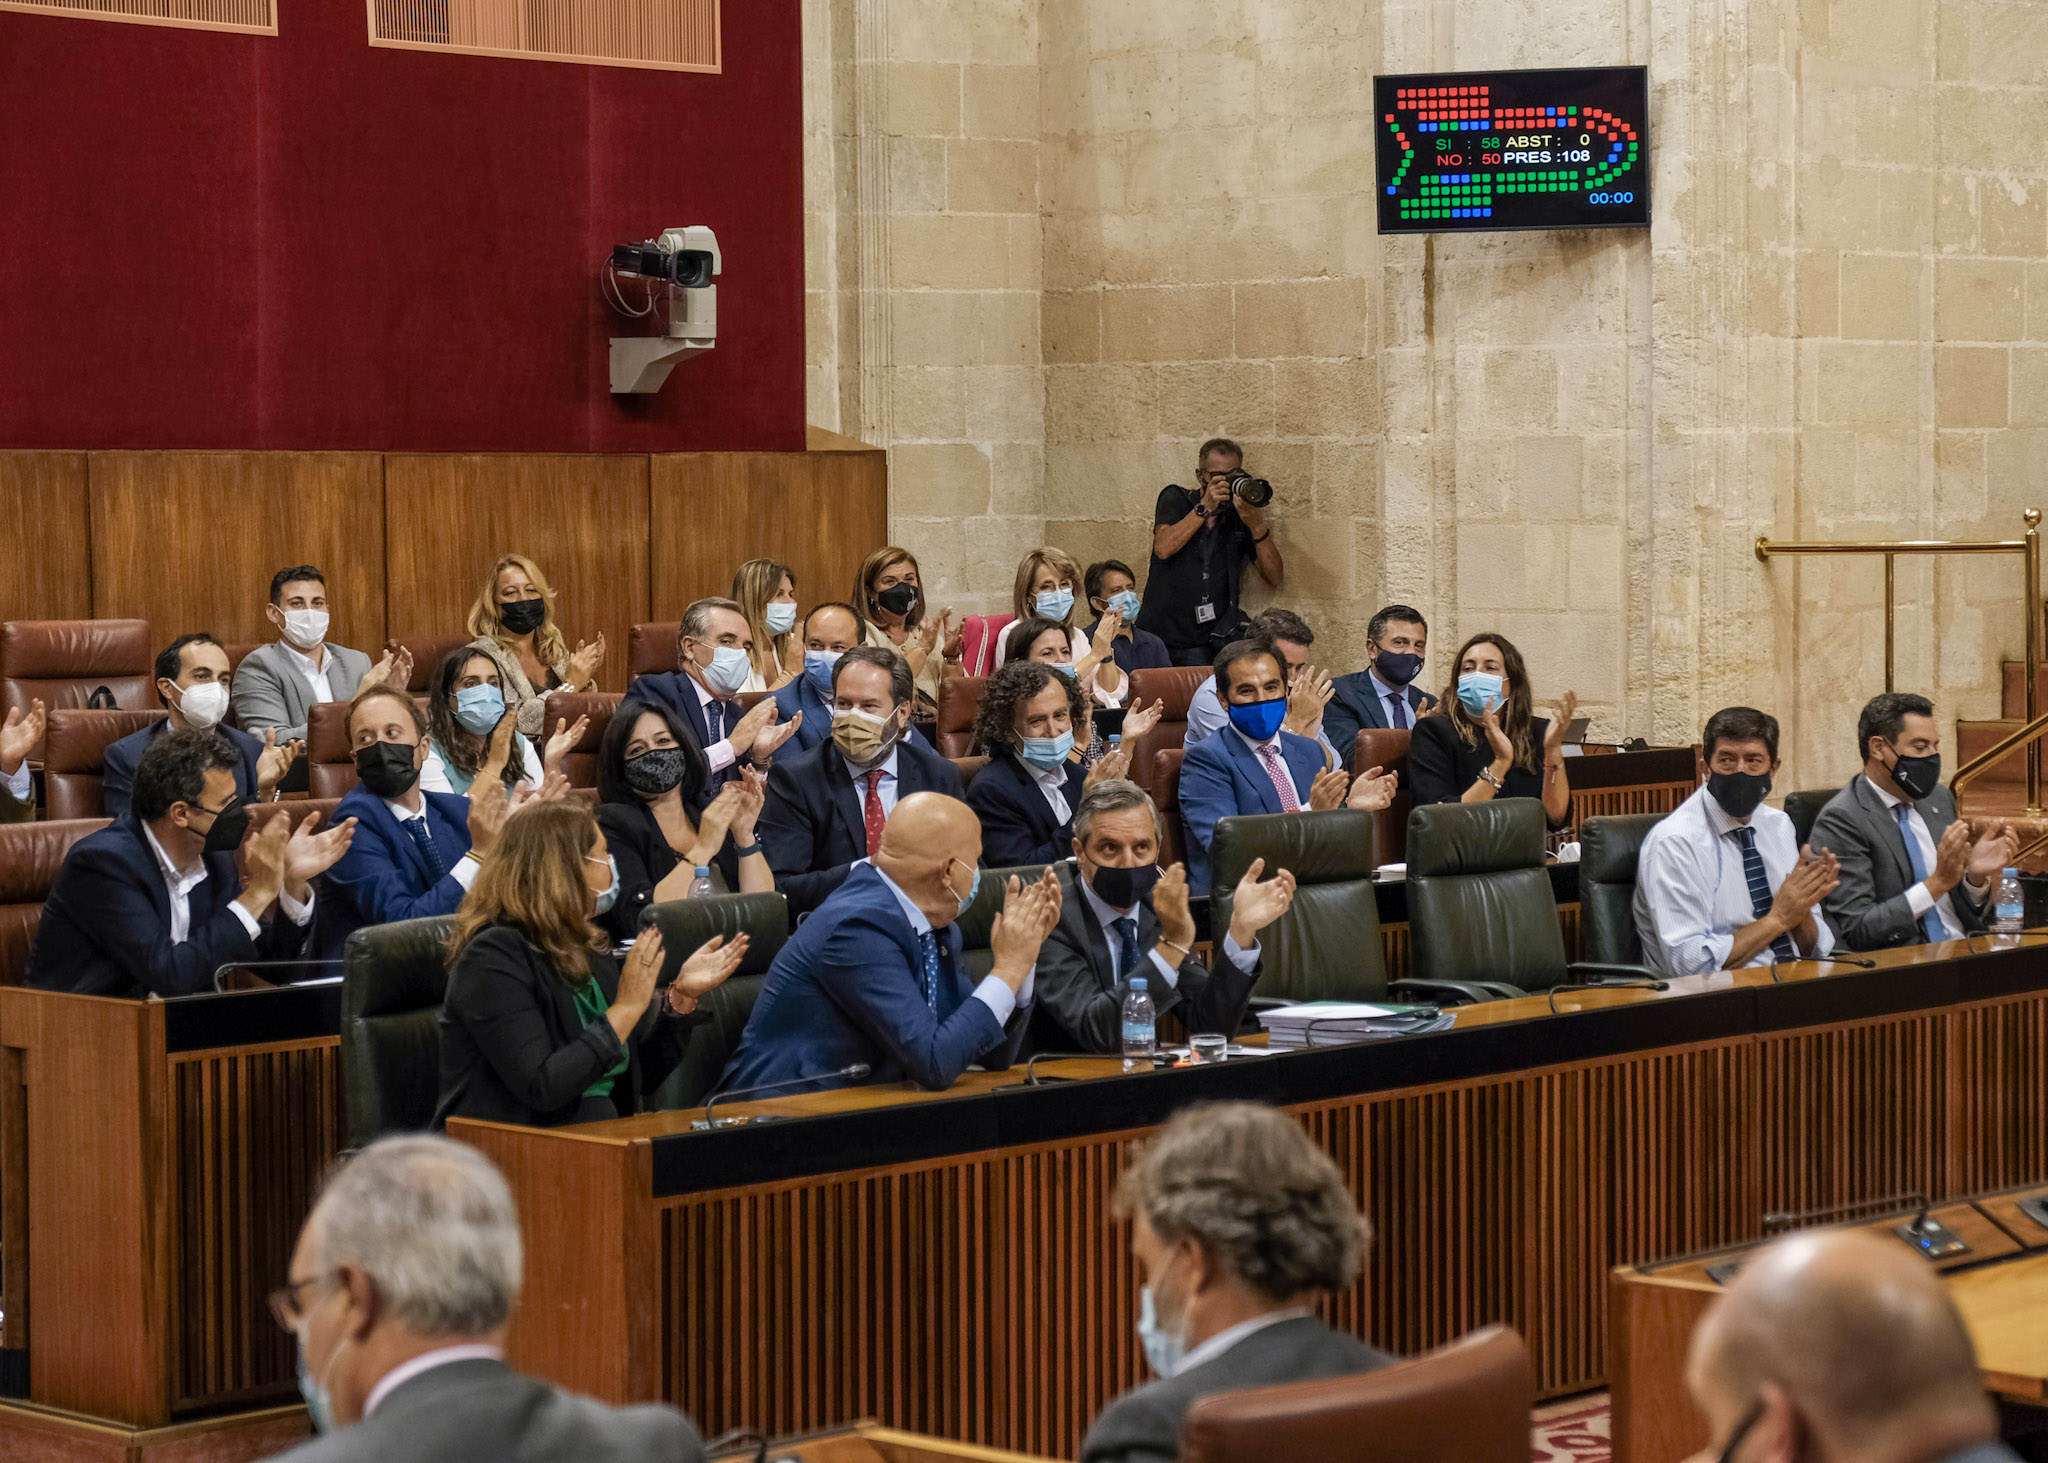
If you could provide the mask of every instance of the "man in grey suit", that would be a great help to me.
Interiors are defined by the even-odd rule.
[[[522,1247],[516,1209],[502,1176],[479,1150],[438,1136],[401,1135],[374,1142],[333,1174],[308,1217],[291,1260],[287,1284],[269,1297],[274,1315],[298,1340],[300,1388],[319,1437],[277,1456],[293,1463],[534,1463],[568,1458],[587,1463],[701,1463],[703,1444],[687,1418],[665,1404],[613,1408],[519,1375],[504,1364],[500,1348],[521,1281]]]
[[[1814,853],[1832,852],[1840,863],[1838,888],[1822,902],[1825,916],[1843,948],[1866,951],[1963,938],[1985,930],[1987,907],[2000,872],[2016,856],[2017,838],[2004,820],[1988,819],[1973,843],[1969,824],[1958,819],[1953,793],[1941,786],[1940,732],[1930,700],[1916,694],[1887,692],[1872,699],[1859,716],[1858,739],[1864,770],[1828,802],[1815,822],[1809,842]]]
[[[1390,1364],[1394,1358],[1325,1325],[1307,1307],[1312,1298],[1349,1286],[1358,1275],[1370,1234],[1335,1165],[1285,1114],[1254,1104],[1232,1103],[1185,1107],[1145,1146],[1119,1185],[1116,1208],[1132,1218],[1132,1249],[1145,1275],[1138,1332],[1157,1379],[1118,1397],[1101,1412],[1082,1443],[1081,1463],[1168,1463],[1177,1457],[1183,1419],[1194,1401],[1204,1395],[1363,1372]]]
[[[240,663],[233,677],[233,703],[242,729],[257,736],[275,728],[279,742],[306,739],[311,705],[328,701],[349,701],[362,686],[388,682],[404,690],[411,677],[410,655],[386,653],[373,665],[365,653],[326,643],[329,615],[324,574],[312,564],[282,568],[272,579],[266,616],[281,633],[280,641],[253,649]]]

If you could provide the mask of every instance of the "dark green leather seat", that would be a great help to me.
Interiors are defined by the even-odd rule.
[[[1796,845],[1803,848],[1809,843],[1814,825],[1821,811],[1839,792],[1839,788],[1794,791],[1787,794],[1784,801],[1784,810],[1793,823]]]
[[[1552,886],[1546,870],[1543,809],[1537,800],[1516,798],[1469,804],[1434,804],[1413,809],[1407,840],[1407,897],[1417,978],[1490,984],[1501,994],[1518,994],[1609,979],[1656,981],[1655,973],[1639,966],[1602,963],[1567,964]]]
[[[1644,957],[1633,911],[1639,857],[1644,838],[1665,814],[1590,817],[1581,824],[1580,888],[1582,952],[1587,961],[1612,964],[1641,964]]]
[[[989,974],[993,965],[990,937],[995,917],[1001,910],[1009,878],[1015,876],[1028,884],[1042,879],[1049,864],[982,869],[976,898],[957,920],[963,939],[962,960],[977,981]]]
[[[751,939],[738,970],[704,997],[698,1007],[709,1019],[693,1028],[681,1062],[648,1099],[649,1108],[696,1108],[713,1089],[738,1046],[768,969],[790,936],[786,897],[778,893],[720,895],[653,904],[641,913],[642,928],[658,924],[664,940],[664,960],[657,987],[668,985],[691,954],[716,935],[730,940],[745,932]]]
[[[346,1111],[348,1145],[359,1148],[385,1133],[426,1130],[431,1124],[438,1099],[441,1040],[439,1023],[447,982],[446,942],[455,922],[451,915],[365,927],[351,933],[344,946],[339,1052]]]

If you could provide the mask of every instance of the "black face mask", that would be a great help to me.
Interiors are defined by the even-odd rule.
[[[237,796],[217,813],[212,824],[204,835],[203,852],[208,853],[232,852],[239,847],[250,826],[251,816],[247,807]]]
[[[623,778],[633,791],[650,799],[669,792],[680,784],[684,770],[684,754],[681,748],[654,748],[623,762]]]
[[[354,762],[361,784],[373,794],[387,801],[402,797],[418,780],[419,770],[415,765],[416,745],[378,740],[359,749],[354,753]]]
[[[1729,816],[1738,819],[1748,818],[1764,800],[1773,786],[1769,775],[1716,771],[1709,774],[1707,785],[1710,794]]]
[[[917,588],[907,583],[900,583],[878,593],[874,598],[879,607],[893,615],[907,616],[918,602]]]
[[[1090,880],[1094,892],[1109,906],[1116,909],[1128,909],[1148,898],[1162,876],[1162,870],[1154,864],[1136,867],[1116,867],[1098,866]]]
[[[503,604],[498,608],[499,619],[506,629],[516,635],[533,634],[545,621],[547,613],[545,598],[537,598]]]
[[[1930,756],[1899,756],[1888,770],[1894,782],[1905,795],[1916,802],[1929,796],[1940,784],[1942,760],[1938,753]]]
[[[1416,654],[1382,651],[1375,657],[1374,668],[1383,681],[1395,686],[1406,686],[1418,675],[1424,663],[1424,657]]]

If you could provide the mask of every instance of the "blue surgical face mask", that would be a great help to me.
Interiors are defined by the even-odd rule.
[[[304,1329],[296,1331],[296,1366],[298,1387],[306,1405],[310,1421],[317,1435],[334,1431],[335,1425],[331,1394],[326,1386],[311,1375],[307,1362]],[[331,1357],[328,1371],[332,1373],[333,1361]]]
[[[1061,766],[1066,762],[1073,748],[1075,739],[1070,729],[1050,738],[1022,737],[1020,752],[1022,759],[1033,767],[1048,770]]]
[[[977,896],[981,882],[981,869],[977,866],[973,866],[973,875],[968,892],[963,896],[956,894],[959,915],[964,915]],[[951,875],[951,864],[948,868],[947,883],[948,892],[952,892]],[[953,863],[965,864],[964,860],[954,859]]]
[[[610,882],[608,888],[596,895],[595,913],[602,915],[607,912],[615,905],[620,889],[620,878],[615,856],[608,854],[606,860],[610,873]]]
[[[829,703],[834,696],[833,683],[833,672],[840,658],[840,652],[806,650],[804,657],[805,675],[822,698]]]
[[[1272,738],[1280,729],[1287,713],[1287,701],[1284,696],[1275,699],[1247,704],[1231,704],[1227,710],[1228,718],[1234,727],[1255,742],[1264,742]]]
[[[720,646],[714,648],[711,664],[700,667],[706,682],[715,693],[726,696],[737,694],[745,685],[752,673],[752,664],[746,651],[740,647]]]
[[[1076,667],[1070,663],[1063,663],[1047,662],[1049,669],[1059,674],[1071,682],[1076,679]]]
[[[1152,1289],[1149,1285],[1141,1288],[1141,1307],[1136,1329],[1147,1361],[1157,1375],[1163,1378],[1171,1376],[1187,1350],[1185,1336],[1166,1331],[1158,1321]]]
[[[794,628],[796,622],[797,606],[792,602],[772,602],[765,607],[763,616],[766,627],[772,634],[779,635],[786,634]]]
[[[1141,602],[1139,595],[1133,590],[1125,590],[1108,598],[1106,608],[1120,613],[1127,624],[1134,621],[1140,610]]]
[[[1071,612],[1074,602],[1073,590],[1066,588],[1039,592],[1034,599],[1034,607],[1041,618],[1056,623],[1063,623]]]
[[[500,687],[484,684],[459,689],[455,695],[454,714],[457,721],[466,728],[482,737],[490,735],[504,716],[505,705]]]
[[[1502,702],[1503,681],[1501,677],[1489,673],[1474,671],[1461,674],[1458,679],[1457,694],[1461,704],[1474,718],[1483,717],[1490,703]]]

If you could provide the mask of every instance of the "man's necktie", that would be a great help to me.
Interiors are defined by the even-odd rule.
[[[1761,918],[1768,914],[1774,900],[1765,867],[1755,844],[1755,830],[1747,825],[1733,829],[1733,835],[1740,845],[1744,874],[1755,917]],[[1777,960],[1794,961],[1799,958],[1796,946],[1789,934],[1781,934],[1773,940],[1770,949]]]
[[[934,931],[926,930],[918,935],[918,945],[920,957],[920,973],[924,994],[929,1008],[937,1015],[937,991],[939,972],[937,941]]]
[[[879,784],[885,772],[878,768],[864,773],[867,783],[864,810],[864,817],[868,857],[873,858],[878,852],[885,822],[885,816],[879,793]]]
[[[418,818],[402,819],[401,823],[420,851],[429,871],[429,888],[438,883],[449,870],[435,843],[425,817]]]
[[[1395,729],[1410,729],[1409,709],[1405,690],[1386,698],[1390,715],[1390,728]]]
[[[1135,972],[1139,959],[1136,941],[1136,920],[1130,916],[1111,920],[1111,930],[1115,937],[1119,971],[1121,978],[1127,981]]]
[[[1290,775],[1283,762],[1276,746],[1269,743],[1259,749],[1258,755],[1264,764],[1277,793],[1283,810],[1289,812],[1302,810]]]
[[[1910,865],[1916,882],[1925,882],[1928,872],[1918,839],[1910,825],[1910,805],[1902,803],[1895,806],[1894,811],[1904,842]],[[1931,907],[1919,920],[1925,939],[1931,943],[1938,943],[1949,937],[1936,908]]]

